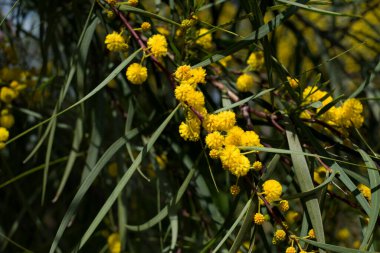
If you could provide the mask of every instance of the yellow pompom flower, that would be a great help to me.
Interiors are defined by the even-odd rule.
[[[148,73],[147,68],[137,63],[133,63],[127,68],[126,75],[128,80],[133,84],[139,85],[146,81]]]
[[[109,235],[107,239],[108,248],[111,253],[120,253],[121,251],[121,246],[120,237],[118,233],[113,233]]]
[[[227,67],[228,63],[232,60],[232,56],[230,55],[229,55],[225,57],[220,60],[219,61],[219,62],[222,66]]]
[[[341,107],[337,108],[339,110],[338,115],[338,120],[337,118],[338,125],[339,125],[346,128],[353,126],[356,128],[360,128],[365,120],[361,114],[363,110],[363,106],[360,101],[354,98],[349,98],[351,99],[346,100]]]
[[[286,238],[286,232],[284,230],[280,229],[278,230],[276,230],[274,234],[274,239],[275,237],[276,241],[284,241]]]
[[[236,117],[234,112],[232,111],[224,111],[217,114],[207,114],[204,119],[203,122],[203,127],[204,127],[206,131],[210,132],[217,131],[227,131],[233,127],[236,123]]]
[[[318,108],[319,110],[324,106],[333,101],[333,97],[329,96],[327,92],[319,90],[317,86],[309,86],[304,89],[303,94],[304,101],[302,104],[302,105],[306,105],[319,101],[322,103],[322,107]]]
[[[261,170],[263,166],[261,162],[259,161],[255,161],[252,166],[255,171],[260,171]]]
[[[127,4],[133,6],[137,6],[139,2],[138,0],[128,0]]]
[[[199,83],[204,84],[206,83],[206,71],[205,69],[201,67],[197,67],[190,70],[191,74],[191,78],[194,83],[199,84]]]
[[[252,52],[249,57],[247,61],[247,63],[252,70],[257,70],[261,68],[264,63],[264,56],[262,51],[257,51],[259,52]]]
[[[179,66],[175,72],[174,75],[177,80],[182,81],[190,79],[192,77],[191,68],[189,65],[181,65],[183,66]]]
[[[241,140],[244,133],[244,130],[237,126],[233,126],[232,128],[227,131],[227,134],[225,138],[225,144],[227,145],[231,145],[240,146],[241,144]]]
[[[220,150],[218,149],[211,149],[209,153],[209,156],[213,159],[218,159],[220,156]]]
[[[250,163],[248,158],[241,154],[239,149],[235,146],[231,145],[227,145],[220,153],[220,160],[222,164],[223,168],[227,169],[228,170],[234,175],[238,177],[243,176],[245,176],[248,172],[250,168]]]
[[[280,211],[285,212],[289,210],[289,204],[287,200],[281,200],[278,206],[280,210]]]
[[[2,87],[0,93],[0,100],[5,103],[8,104],[12,102],[17,96],[17,92],[14,90],[8,87]]]
[[[207,146],[211,149],[221,149],[224,144],[224,136],[217,131],[210,133],[206,136],[205,141]]]
[[[287,253],[296,253],[296,248],[295,248],[291,246],[292,247],[287,247],[286,251],[284,252]]]
[[[299,84],[299,80],[295,78],[292,78],[288,76],[287,79],[287,80],[289,84],[293,89],[297,88]]]
[[[235,196],[239,194],[240,192],[240,187],[237,185],[232,185],[230,188],[230,192],[232,196]]]
[[[183,83],[175,88],[175,95],[176,99],[183,103],[187,104],[187,105],[192,107],[197,110],[203,108],[205,103],[204,96],[202,92],[200,91],[196,91],[194,87],[188,84]]]
[[[252,131],[246,131],[242,134],[241,139],[241,145],[244,146],[251,146],[258,147],[262,147],[264,146],[260,143],[260,139],[256,132]]]
[[[252,89],[254,85],[254,80],[253,76],[249,74],[243,73],[243,74],[239,76],[236,82],[236,87],[238,91],[242,92],[246,92]]]
[[[257,225],[261,225],[265,222],[265,218],[263,214],[259,213],[256,213],[253,218],[255,224]]]
[[[179,127],[179,131],[180,135],[184,140],[191,141],[198,141],[200,136],[200,124],[199,120],[195,119],[190,119],[192,120],[187,120],[187,122],[182,122]]]
[[[0,127],[0,142],[4,142],[8,140],[9,136],[9,132],[6,128],[2,127]]]
[[[143,31],[147,31],[151,29],[151,24],[148,22],[143,22],[141,25],[142,32]]]
[[[308,233],[308,235],[311,239],[315,239],[316,238],[314,229],[310,229]]]
[[[359,190],[368,201],[371,201],[371,189],[365,185],[363,184],[359,184],[357,187]]]
[[[0,127],[3,127],[8,129],[12,127],[14,125],[15,119],[14,121],[14,116],[10,113],[8,109],[4,109],[1,111],[0,118]]]
[[[166,39],[163,35],[159,34],[157,34],[152,36],[148,39],[148,40],[147,44],[153,56],[157,57],[161,57],[166,55],[168,51],[167,46],[168,48],[168,45]]]
[[[280,183],[276,180],[272,179],[264,182],[264,184],[262,185],[264,193],[268,202],[272,202],[279,199],[282,193],[282,187]]]
[[[196,44],[202,47],[207,50],[210,50],[212,47],[212,36],[210,32],[209,34],[209,30],[205,28],[202,28],[197,31],[197,35],[198,39],[196,40]]]
[[[108,50],[113,52],[120,51],[124,51],[128,49],[128,45],[126,44],[124,39],[122,35],[116,32],[114,32],[112,33],[107,35],[105,41],[106,46]]]

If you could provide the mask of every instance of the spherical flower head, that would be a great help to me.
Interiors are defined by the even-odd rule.
[[[284,230],[280,229],[278,230],[276,230],[274,236],[277,242],[278,241],[284,241],[286,238],[286,232]]]
[[[287,253],[296,253],[296,248],[295,248],[291,246],[292,247],[287,247],[286,251],[284,252]]]
[[[190,79],[192,76],[191,72],[191,68],[190,65],[181,65],[183,66],[179,66],[175,72],[174,75],[177,80],[182,81]]]
[[[124,39],[122,35],[116,32],[114,32],[112,33],[107,35],[105,41],[106,46],[109,51],[113,52],[120,51],[124,51],[128,49],[128,45],[126,44]]]
[[[349,240],[349,238],[351,234],[350,230],[346,228],[341,228],[343,229],[338,230],[337,235],[337,239],[341,240],[342,241],[346,241],[348,238]]]
[[[252,52],[249,57],[247,61],[247,63],[252,70],[257,70],[261,68],[264,63],[264,56],[262,51],[257,51],[259,52]]]
[[[227,67],[228,63],[232,60],[232,56],[230,55],[229,55],[225,57],[220,60],[219,59],[219,63],[224,67]]]
[[[354,98],[350,98],[344,102],[341,108],[342,112],[341,111],[340,125],[347,128],[353,126],[356,128],[360,128],[365,120],[361,114],[363,110],[363,106],[360,101]]]
[[[240,146],[241,144],[242,137],[244,133],[244,130],[237,126],[234,126],[228,130],[225,139],[225,144],[227,145],[231,145]]]
[[[146,81],[148,73],[147,68],[137,63],[132,63],[127,69],[126,74],[127,78],[132,84],[139,85]]]
[[[314,229],[310,229],[308,232],[308,236],[312,239],[315,239],[316,238]]]
[[[287,76],[287,80],[289,84],[293,89],[297,88],[299,84],[299,80],[295,78],[290,78],[292,77]]]
[[[236,83],[236,87],[238,91],[242,92],[246,92],[250,91],[253,88],[254,84],[254,80],[253,76],[249,74],[244,73],[238,77]]]
[[[357,187],[359,190],[368,201],[371,201],[371,189],[365,185],[363,184],[359,184]]]
[[[0,93],[0,100],[5,103],[8,104],[9,104],[16,98],[18,94],[15,90],[8,87],[2,87]]]
[[[237,185],[232,185],[230,188],[230,192],[232,196],[237,196],[240,192],[240,187]]]
[[[206,136],[205,141],[207,146],[211,149],[221,149],[224,144],[224,137],[220,132],[216,131],[211,133],[210,133]]]
[[[151,29],[151,24],[148,22],[143,22],[141,25],[142,32],[143,31],[147,31]]]
[[[262,225],[265,221],[265,217],[264,215],[260,213],[256,213],[253,218],[255,224],[258,225]]]
[[[165,27],[161,26],[157,27],[156,26],[157,31],[161,34],[165,36],[169,36],[170,35],[170,31]]]
[[[196,20],[194,19],[185,19],[183,20],[182,21],[180,27],[185,30],[189,28],[195,24],[196,22]]]
[[[1,111],[0,120],[0,127],[3,127],[8,129],[12,127],[14,124],[15,120],[13,115],[9,113],[9,110],[7,109],[5,109]]]
[[[241,154],[240,154],[238,158],[237,159],[237,163],[234,164],[230,167],[228,169],[231,173],[237,177],[246,176],[250,169],[250,163],[249,159],[245,156]]]
[[[190,70],[191,74],[191,78],[194,83],[199,84],[199,83],[204,84],[206,83],[206,71],[205,69],[201,67],[197,67]]]
[[[168,48],[168,45],[165,36],[164,36],[160,34],[156,34],[156,35],[151,36],[148,40],[147,44],[153,56],[157,57],[161,57],[166,55],[168,51],[167,46]]]
[[[286,200],[281,200],[278,206],[280,210],[280,211],[285,212],[289,210],[289,202]]]
[[[329,96],[327,92],[319,90],[317,86],[309,86],[304,89],[303,93],[304,103],[303,101],[302,105],[308,105],[315,102],[319,101],[322,103],[322,107],[318,108],[318,110],[322,109],[323,107],[333,101],[333,97]]]
[[[300,216],[301,215],[297,212],[291,210],[286,213],[286,218],[285,216],[286,221],[290,224],[294,224],[298,219],[299,221]]]
[[[189,120],[185,123],[186,122],[182,122],[179,127],[179,131],[180,135],[184,140],[191,141],[198,141],[200,136],[200,124],[197,120],[193,119],[195,120]]]
[[[212,36],[210,32],[209,34],[209,30],[205,28],[202,28],[197,31],[197,35],[198,39],[196,40],[196,44],[202,47],[207,50],[211,49],[212,47]]]
[[[113,233],[109,235],[107,239],[107,242],[109,250],[112,253],[120,253],[121,251],[121,246],[120,237],[118,233]]]
[[[262,185],[265,196],[266,194],[266,200],[267,198],[268,202],[272,202],[279,199],[282,193],[282,187],[280,183],[276,180],[272,179],[265,181],[263,185]]]
[[[194,87],[190,85],[185,83],[181,83],[180,85],[176,87],[175,91],[175,95],[176,99],[185,104],[192,107],[196,110],[198,111],[203,109],[204,107],[205,101],[203,93],[200,91],[196,91]]]
[[[260,139],[256,132],[252,131],[246,131],[242,134],[241,139],[241,145],[244,146],[258,147],[262,147],[264,146],[260,143]]]
[[[235,113],[232,111],[224,111],[217,114],[209,114],[205,116],[203,123],[203,127],[204,127],[206,131],[210,132],[217,131],[227,131],[231,128],[236,124],[236,120]]]
[[[128,0],[127,4],[133,6],[137,6],[139,2],[138,0]]]
[[[261,162],[259,161],[255,161],[252,166],[255,171],[260,171],[261,170],[263,166]]]
[[[214,159],[218,159],[220,156],[220,150],[218,149],[211,149],[209,153],[210,158]]]
[[[0,142],[6,142],[8,140],[9,136],[9,132],[6,128],[2,127],[0,127]]]
[[[181,84],[175,88],[175,96],[178,101],[182,102],[186,102],[187,98],[187,95],[195,91],[195,88],[190,85],[186,84]]]

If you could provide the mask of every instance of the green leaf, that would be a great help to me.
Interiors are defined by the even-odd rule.
[[[365,232],[363,240],[361,244],[360,249],[365,250],[371,247],[372,242],[370,242],[372,235],[373,237],[374,230],[377,224],[378,219],[380,210],[380,174],[375,163],[365,151],[361,149],[358,150],[364,161],[367,167],[370,184],[371,192],[371,200],[369,216],[369,222]]]
[[[214,113],[218,113],[224,111],[229,110],[242,105],[249,102],[250,101],[262,96],[265,94],[270,92],[274,90],[276,88],[270,88],[272,89],[267,89],[262,91],[255,95],[250,96],[237,102],[224,107],[215,111]]]
[[[127,136],[121,137],[117,140],[110,146],[99,160],[91,171],[86,178],[76,193],[71,203],[62,220],[55,237],[49,252],[54,253],[57,248],[59,242],[66,228],[71,220],[75,214],[84,196],[102,169],[119,149],[123,147],[128,140],[132,138],[138,134],[138,129],[133,129],[135,130],[130,131]]]
[[[307,243],[314,246],[318,247],[318,248],[327,250],[332,252],[343,253],[366,253],[370,251],[365,251],[356,249],[352,249],[340,246],[331,245],[331,244],[322,243],[307,239],[302,238],[298,238],[298,239]]]
[[[291,158],[293,163],[294,172],[302,192],[307,192],[313,190],[314,186],[306,160],[305,156],[301,155],[291,154]],[[324,231],[321,213],[319,204],[316,196],[313,197],[309,196],[309,198],[305,199],[305,206],[306,204],[308,214],[310,218],[311,224],[315,232],[317,241],[324,243],[325,241]],[[289,146],[289,149],[293,151],[302,152],[302,148],[299,140],[297,135],[294,131],[286,130],[286,134]],[[324,252],[323,250],[319,252]]]
[[[148,17],[157,19],[165,22],[176,26],[180,26],[180,24],[172,20],[156,14],[150,12],[142,9],[131,6],[128,5],[127,2],[122,2],[118,3],[119,7],[118,9],[123,12],[128,12],[137,13]]]
[[[90,237],[95,230],[106,214],[110,209],[122,190],[123,190],[130,179],[139,166],[142,161],[144,156],[148,153],[174,115],[178,109],[179,109],[180,105],[178,105],[165,120],[157,129],[152,136],[146,145],[126,172],[120,180],[94,219],[85,233],[82,237],[79,244],[79,248],[80,250]]]
[[[311,6],[302,4],[298,2],[291,1],[285,0],[277,0],[275,1],[290,5],[296,6],[302,9],[313,12],[329,15],[336,16],[343,16],[354,17],[358,17],[358,16],[350,14],[339,13],[325,10],[316,8]]]

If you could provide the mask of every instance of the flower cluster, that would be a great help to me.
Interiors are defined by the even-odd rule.
[[[108,50],[112,52],[122,51],[126,51],[128,49],[128,45],[125,41],[124,37],[120,34],[116,32],[114,32],[112,33],[107,35],[104,43],[105,43]]]
[[[239,77],[237,78],[236,83],[236,87],[238,91],[243,92],[247,92],[251,90],[254,86],[255,84],[255,80],[252,74],[248,73],[251,71],[255,71],[258,70],[262,67],[264,63],[264,59],[263,54],[260,50],[256,52],[252,52],[249,56],[247,62],[247,67]]]

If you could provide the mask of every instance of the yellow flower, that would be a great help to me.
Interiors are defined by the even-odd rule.
[[[287,80],[289,84],[293,89],[297,88],[299,84],[299,80],[295,78],[292,78],[288,76],[287,79]]]
[[[261,50],[257,52],[252,52],[249,57],[247,61],[247,63],[252,70],[257,70],[261,68],[264,63],[264,56]]]
[[[250,163],[248,158],[241,154],[239,149],[235,146],[231,145],[227,145],[220,153],[220,159],[222,164],[224,168],[228,170],[234,175],[238,177],[243,176],[245,176],[248,172],[250,168]]]
[[[113,233],[109,235],[107,239],[107,242],[109,250],[112,253],[120,253],[121,251],[121,246],[120,237],[118,233]]]
[[[341,228],[343,229],[338,230],[337,235],[337,239],[342,240],[340,241],[344,241],[348,239],[349,239],[350,235],[351,235],[350,231],[346,228]]]
[[[277,241],[282,241],[286,239],[286,232],[284,230],[280,229],[280,230],[275,231],[274,237],[276,240]]]
[[[117,1],[118,0],[106,0],[106,2],[110,5],[115,5]]]
[[[124,51],[128,49],[128,45],[126,44],[124,39],[122,35],[117,33],[118,32],[114,32],[112,33],[107,35],[105,41],[106,46],[108,50],[113,52],[120,51]]]
[[[212,47],[212,36],[210,32],[209,34],[209,30],[205,28],[202,28],[197,31],[197,35],[198,39],[196,40],[196,44],[197,44],[207,50],[211,49]]]
[[[256,213],[253,218],[255,224],[257,225],[261,225],[265,222],[265,218],[263,214],[259,213]]]
[[[205,141],[207,146],[211,149],[220,149],[224,144],[224,136],[219,133],[221,132],[216,131],[211,133],[210,133],[206,136]]]
[[[236,120],[235,113],[232,111],[224,111],[217,114],[207,114],[204,119],[203,124],[204,129],[209,132],[218,131],[227,131],[231,128],[236,124]]]
[[[240,187],[237,185],[232,185],[230,188],[230,192],[232,196],[235,196],[239,194],[240,192]]]
[[[191,71],[191,67],[188,65],[183,65],[178,67],[174,74],[175,78],[180,81],[187,80],[192,77]]]
[[[1,111],[0,122],[0,127],[3,127],[8,129],[12,127],[14,125],[15,119],[14,121],[14,116],[11,114],[10,114],[8,109],[4,109]]]
[[[4,144],[6,143],[0,142],[0,150],[4,149],[6,145]]]
[[[290,224],[292,224],[299,220],[300,216],[301,215],[297,212],[291,210],[286,213],[286,218],[285,216],[286,221]]]
[[[168,50],[167,47],[168,45],[166,39],[163,35],[159,34],[156,34],[149,38],[147,44],[153,56],[158,57],[164,56],[166,55]]]
[[[287,253],[296,253],[296,249],[295,248],[291,246],[292,247],[287,247],[286,251],[284,252]]]
[[[197,67],[190,70],[191,74],[191,78],[194,83],[199,84],[199,83],[204,84],[206,83],[206,78],[205,80],[206,74],[206,70],[201,67]]]
[[[246,131],[242,134],[241,139],[241,145],[244,146],[251,146],[258,147],[262,147],[264,146],[260,143],[260,139],[256,132],[252,131]]]
[[[303,92],[304,103],[303,101],[302,105],[306,105],[319,101],[323,102],[322,103],[322,105],[319,109],[318,107],[319,110],[324,106],[333,101],[332,97],[328,95],[328,93],[324,91],[319,90],[317,86],[307,86]]]
[[[196,91],[195,88],[188,84],[183,83],[175,88],[175,95],[176,99],[183,103],[187,104],[189,106],[193,107],[194,109],[198,111],[198,109],[203,108],[205,102],[203,93],[200,91]]]
[[[24,89],[28,86],[24,84],[20,84],[20,83],[16,81],[12,81],[9,86],[15,91],[16,91],[16,93],[19,91],[25,90]]]
[[[141,84],[146,81],[148,73],[147,70],[147,68],[137,63],[133,63],[127,68],[126,75],[128,80],[133,84],[137,84],[137,85]]]
[[[225,144],[227,145],[231,145],[240,146],[241,144],[242,135],[244,134],[244,130],[237,126],[234,126],[228,130],[225,139]]]
[[[368,201],[371,201],[371,189],[365,185],[363,184],[359,184],[357,187],[359,190]]]
[[[169,36],[170,34],[169,30],[165,27],[159,26],[161,27],[158,27],[156,28],[159,33],[165,36]]]
[[[344,102],[342,106],[337,108],[336,116],[337,116],[336,122],[337,122],[339,126],[347,128],[353,126],[356,128],[360,128],[365,120],[361,114],[363,110],[363,106],[360,101],[354,98],[350,98]]]
[[[220,150],[218,149],[211,149],[209,153],[209,156],[213,159],[218,159],[220,155]]]
[[[279,207],[280,211],[285,212],[289,210],[289,204],[287,200],[281,200],[278,207]]]
[[[2,127],[0,127],[0,142],[4,142],[8,140],[9,136],[9,132],[6,128]]]
[[[225,57],[220,60],[219,61],[222,66],[227,67],[228,63],[232,60],[232,56],[230,55],[229,55]]]
[[[314,229],[310,229],[308,233],[308,235],[311,239],[315,239],[316,238]]]
[[[252,89],[254,85],[254,80],[253,76],[245,73],[241,75],[240,75],[237,80],[236,83],[236,87],[238,91],[242,92],[246,92]]]
[[[263,165],[262,164],[260,161],[255,161],[252,166],[255,171],[260,171],[261,170]]]
[[[195,119],[190,119],[192,120],[187,120],[187,122],[182,122],[179,127],[179,131],[180,135],[184,140],[193,141],[198,141],[200,136],[200,124],[199,120]]]
[[[282,193],[282,187],[280,183],[276,180],[271,179],[264,182],[263,186],[262,184],[263,190],[267,200],[269,203],[279,199]]]
[[[0,100],[7,104],[11,103],[17,96],[17,92],[14,90],[10,88],[6,87],[2,87],[0,93]]]
[[[147,31],[151,29],[151,24],[148,22],[144,22],[141,24],[141,28],[143,31]]]
[[[132,6],[137,6],[139,1],[137,0],[128,0],[127,4],[131,5]]]

